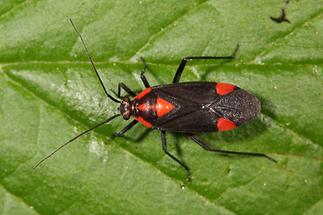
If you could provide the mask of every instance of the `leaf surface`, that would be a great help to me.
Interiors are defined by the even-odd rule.
[[[262,214],[318,214],[322,211],[323,105],[322,77],[323,59],[323,0],[292,1],[285,7],[290,23],[275,24],[269,17],[278,16],[284,3],[278,0],[260,1],[171,0],[167,1],[105,1],[17,0],[0,2],[0,121],[0,210],[2,214]],[[181,148],[180,157],[192,168],[193,182],[185,182],[185,172],[162,152],[159,133],[137,125],[127,133],[126,138],[112,138],[112,133],[125,126],[128,122],[117,120],[81,138],[61,151],[35,172],[31,167],[44,156],[75,135],[118,112],[117,105],[106,98],[92,70],[80,41],[69,22],[69,17],[73,20],[87,42],[92,56],[108,89],[117,89],[118,82],[123,82],[138,93],[144,88],[139,78],[143,66],[139,58],[144,57],[150,69],[146,74],[151,85],[170,83],[181,58],[185,56],[214,55],[221,56],[230,55],[239,42],[241,48],[233,61],[208,61],[197,63],[189,62],[181,81],[218,81],[232,83],[257,95],[262,104],[262,112],[256,120],[233,131],[200,135],[214,146],[232,150],[260,152],[268,154],[278,160],[277,165],[265,159],[218,155],[206,152],[185,137],[171,134],[167,136],[171,153],[178,154],[177,145]]]

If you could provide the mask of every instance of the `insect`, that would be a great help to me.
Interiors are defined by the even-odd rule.
[[[289,0],[286,0],[285,3],[284,7],[281,9],[281,13],[279,17],[275,17],[271,16],[270,19],[275,22],[278,23],[286,22],[291,23],[289,19],[287,17],[286,12],[286,8],[289,3]]]
[[[213,147],[198,137],[195,133],[206,132],[211,132],[231,130],[255,118],[260,109],[260,102],[255,96],[236,86],[227,83],[205,82],[191,82],[181,83],[180,78],[188,61],[196,60],[217,59],[233,59],[239,47],[238,46],[231,56],[204,56],[186,57],[181,60],[171,84],[151,86],[144,74],[147,67],[144,61],[144,70],[141,74],[141,79],[145,87],[143,91],[137,94],[133,91],[124,83],[119,83],[116,98],[109,94],[105,87],[87,47],[84,40],[72,21],[70,20],[71,24],[78,35],[83,45],[95,73],[107,97],[112,101],[120,104],[119,109],[120,113],[113,116],[76,136],[62,145],[38,162],[33,168],[37,167],[54,154],[61,149],[83,135],[111,121],[117,117],[122,116],[124,120],[128,120],[132,117],[135,118],[115,135],[122,136],[130,129],[139,122],[145,127],[155,129],[159,131],[161,135],[162,148],[166,155],[175,161],[185,169],[190,180],[191,172],[189,167],[183,162],[168,151],[166,136],[167,132],[174,133],[180,133],[187,136],[204,149],[208,151],[220,153],[264,157],[272,161],[276,162],[274,159],[262,153],[230,151]],[[129,95],[122,97],[121,95],[121,90],[123,90]]]
[[[287,22],[290,23],[290,20],[287,18],[285,8],[284,8],[282,9],[281,10],[281,15],[278,17],[272,17],[271,15],[270,19],[277,23]]]

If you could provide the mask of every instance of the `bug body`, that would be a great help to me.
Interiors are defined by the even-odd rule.
[[[135,119],[148,128],[152,128],[164,131],[171,132],[187,133],[210,132],[230,130],[238,126],[255,118],[260,109],[260,104],[257,98],[249,93],[233,85],[225,83],[205,82],[190,82],[186,83],[181,83],[156,86],[147,88],[136,96],[133,101],[129,104],[127,109],[121,108],[121,115],[133,115]]]
[[[117,136],[123,136],[130,129],[139,122],[146,127],[156,129],[160,131],[161,137],[162,148],[165,153],[183,167],[187,172],[189,180],[191,173],[188,166],[168,151],[166,137],[167,132],[180,133],[187,136],[204,149],[208,151],[220,153],[264,157],[276,162],[274,159],[262,153],[252,152],[242,152],[225,150],[213,147],[199,138],[196,134],[202,132],[210,132],[231,130],[242,124],[254,119],[260,110],[260,102],[255,96],[240,88],[231,84],[226,83],[206,82],[194,82],[180,83],[181,76],[187,62],[193,60],[224,59],[233,59],[239,47],[236,48],[232,55],[228,56],[200,56],[186,57],[182,59],[177,69],[173,79],[172,84],[161,85],[151,87],[144,74],[147,66],[143,59],[144,69],[140,76],[145,88],[141,93],[135,94],[125,83],[119,83],[118,88],[117,99],[108,93],[90,55],[86,45],[81,35],[76,28],[70,19],[72,25],[79,36],[96,75],[107,97],[111,100],[120,104],[119,108],[120,114],[117,114],[79,134],[62,145],[38,162],[34,167],[35,168],[62,148],[88,132],[111,121],[118,116],[122,116],[126,120],[135,117],[128,125],[115,134]],[[121,96],[121,89],[127,92],[127,96]]]

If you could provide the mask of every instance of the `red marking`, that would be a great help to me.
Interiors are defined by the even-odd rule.
[[[136,96],[135,99],[140,99],[150,92],[151,90],[150,86],[149,88],[147,88],[145,89]]]
[[[216,93],[220,95],[225,95],[233,91],[236,87],[236,86],[226,83],[220,83],[222,82],[216,84]]]
[[[134,118],[146,127],[149,128],[153,127],[151,126],[153,125],[140,116],[136,117]]]
[[[158,97],[156,102],[155,109],[158,117],[162,117],[163,116],[172,110],[175,107],[172,104],[163,99],[159,98]]]
[[[217,121],[217,127],[219,131],[225,131],[235,129],[237,127],[235,123],[228,119],[221,117],[223,118],[219,118]]]

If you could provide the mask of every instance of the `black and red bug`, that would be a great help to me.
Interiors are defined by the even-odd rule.
[[[214,148],[197,136],[196,133],[222,131],[231,130],[255,118],[260,111],[260,102],[255,96],[240,88],[234,85],[226,83],[206,82],[193,82],[179,83],[181,76],[187,62],[193,60],[218,59],[232,59],[234,58],[239,46],[235,50],[232,55],[219,57],[213,56],[202,56],[186,57],[182,59],[180,63],[173,79],[172,84],[153,86],[151,87],[144,74],[147,67],[144,61],[144,70],[140,76],[143,83],[146,88],[138,94],[134,92],[122,82],[118,86],[117,99],[108,93],[103,83],[82,37],[71,20],[70,20],[76,32],[80,38],[96,75],[107,97],[113,101],[120,104],[119,109],[120,113],[115,115],[78,135],[65,143],[37,163],[34,167],[35,168],[63,147],[70,143],[81,136],[109,122],[120,115],[126,120],[134,118],[127,126],[115,134],[120,137],[139,122],[146,127],[158,130],[161,134],[162,150],[170,157],[183,167],[187,172],[189,179],[191,175],[189,167],[169,152],[167,148],[166,136],[166,132],[179,133],[186,135],[203,148],[208,151],[220,153],[264,157],[276,162],[274,159],[262,153],[230,151]],[[129,95],[122,97],[121,95],[121,88]]]

